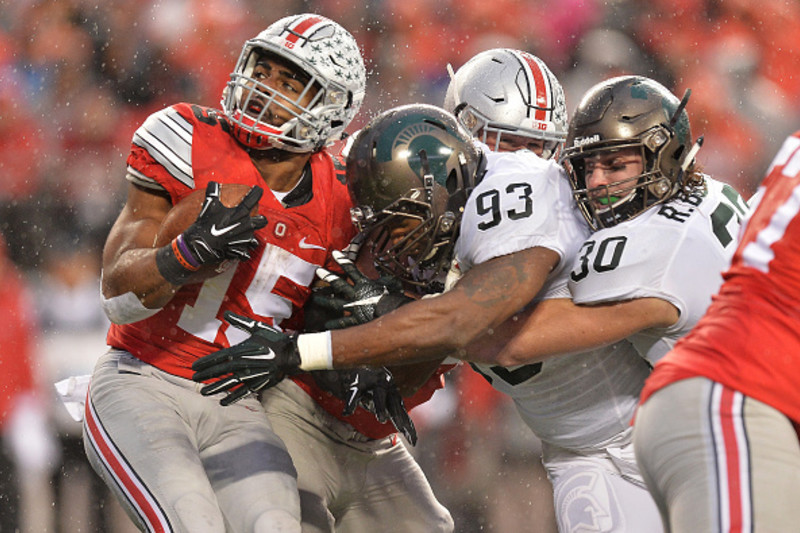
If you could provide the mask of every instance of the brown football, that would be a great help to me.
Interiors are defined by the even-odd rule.
[[[205,196],[205,187],[192,192],[177,203],[167,214],[162,222],[154,243],[154,247],[158,248],[167,244],[184,231],[196,220],[200,212]],[[252,187],[240,184],[221,184],[220,199],[224,206],[231,207],[237,206]],[[230,261],[225,261],[220,264],[210,264],[204,265],[190,277],[188,283],[198,283],[222,273],[234,263]],[[251,212],[252,217],[258,213],[258,205]]]

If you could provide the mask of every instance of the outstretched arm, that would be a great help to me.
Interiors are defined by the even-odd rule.
[[[440,295],[409,303],[384,316],[366,324],[332,332],[301,335],[298,340],[303,369],[358,366],[366,364],[379,366],[397,363],[436,359],[455,353],[464,355],[466,347],[473,341],[499,325],[532,300],[542,287],[548,275],[558,262],[558,254],[546,248],[535,247],[490,260],[469,270],[450,291]],[[330,352],[326,343],[329,334]]]
[[[275,385],[291,372],[363,366],[380,366],[436,360],[453,353],[465,356],[468,344],[497,327],[534,298],[559,260],[558,254],[552,250],[536,247],[493,259],[468,271],[451,290],[441,295],[408,303],[368,323],[340,330],[301,334],[298,338],[290,337],[263,323],[228,312],[224,316],[230,324],[251,334],[246,340],[203,357],[192,363],[194,381],[209,383],[200,391],[205,395],[228,392],[222,403],[227,404],[235,401],[250,391],[255,392]]]
[[[490,363],[506,366],[534,363],[553,356],[579,352],[615,343],[645,329],[669,327],[678,321],[679,315],[677,308],[665,300],[657,298],[642,298],[631,300],[594,305],[576,305],[569,299],[555,299],[542,301],[535,306],[515,315],[500,326],[469,345],[464,359],[474,362]]]
[[[304,334],[295,340],[263,324],[257,324],[264,332],[236,345],[203,357],[193,364],[195,381],[224,377],[203,390],[206,395],[220,390],[217,385],[232,387],[245,380],[255,380],[259,389],[275,385],[288,372],[368,365],[377,366],[435,360],[451,353],[465,360],[511,366],[539,361],[548,357],[582,351],[614,343],[644,329],[669,327],[679,319],[678,310],[669,302],[654,297],[592,306],[574,305],[570,299],[547,300],[523,312],[519,312],[538,292],[558,258],[554,252],[539,248],[532,249],[497,258],[470,270],[450,291],[438,296],[409,303],[371,322],[350,328],[328,332]]]

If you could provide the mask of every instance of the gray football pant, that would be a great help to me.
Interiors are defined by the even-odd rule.
[[[91,465],[111,488],[137,526],[144,531],[202,533],[300,532],[300,508],[294,467],[284,445],[273,431],[258,401],[250,396],[229,407],[219,406],[219,397],[202,397],[199,392],[200,384],[161,371],[122,351],[112,350],[98,360],[91,382],[84,424],[84,445]]]
[[[359,433],[351,426],[330,415],[294,382],[287,379],[277,386],[262,393],[262,402],[275,431],[286,444],[297,468],[303,520],[303,533],[338,532],[354,533],[369,532],[445,533],[453,531],[454,525],[449,512],[437,501],[423,472],[397,435],[373,441]]]
[[[658,505],[668,531],[674,533],[719,532],[753,532],[776,533],[800,530],[800,447],[797,434],[788,418],[772,407],[704,378],[693,378],[676,382],[653,394],[639,410],[634,431],[635,452],[644,478]]]

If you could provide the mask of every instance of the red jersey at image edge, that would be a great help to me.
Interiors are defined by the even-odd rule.
[[[642,392],[642,402],[658,390],[678,380],[701,376],[708,378],[773,407],[784,413],[797,424],[800,420],[800,287],[800,131],[787,139],[773,161],[759,191],[760,198],[743,230],[740,242],[729,269],[723,276],[725,281],[705,315],[688,335],[679,341],[673,350],[657,363]]]

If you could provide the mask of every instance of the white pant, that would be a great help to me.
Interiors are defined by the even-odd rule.
[[[636,466],[631,439],[631,429],[626,429],[613,442],[603,449],[574,451],[543,443],[543,463],[553,486],[556,516],[560,533],[587,533],[592,532],[625,533],[657,533],[662,531],[660,515],[654,501],[648,492]]]

